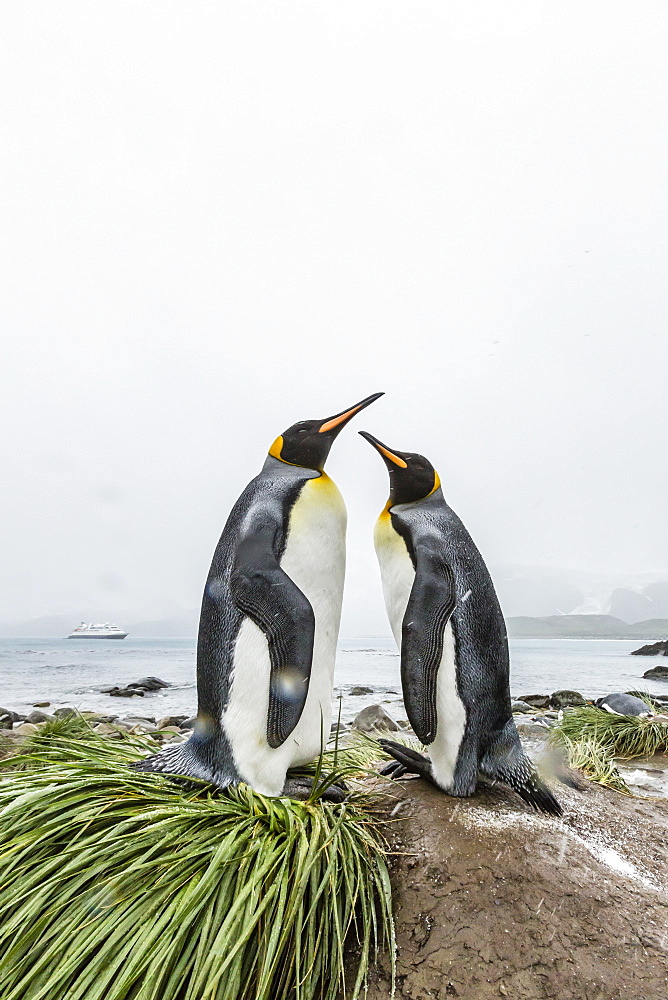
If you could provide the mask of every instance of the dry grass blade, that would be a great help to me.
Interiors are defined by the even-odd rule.
[[[354,795],[341,806],[319,799],[330,777],[324,772],[310,802],[266,798],[243,786],[222,795],[197,784],[187,790],[160,776],[129,771],[126,763],[156,746],[147,738],[133,736],[107,741],[73,723],[48,735],[34,734],[26,751],[0,763],[4,776],[0,783],[0,949],[0,996],[5,1000],[286,1000],[333,1000],[342,994],[344,943],[351,938],[357,942],[354,997],[363,991],[368,965],[378,944],[393,944],[390,887],[381,835],[363,797]],[[348,775],[339,755],[336,778]]]
[[[585,736],[573,741],[564,736],[563,741],[567,754],[567,759],[569,767],[580,771],[591,780],[622,793],[631,794],[630,790],[615,765],[613,757],[609,749],[603,746],[592,737]]]

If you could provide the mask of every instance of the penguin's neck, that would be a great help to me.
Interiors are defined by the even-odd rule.
[[[313,469],[287,463],[268,454],[262,468],[262,474],[267,472],[287,478],[305,480],[318,478],[322,476],[326,477],[326,473]]]

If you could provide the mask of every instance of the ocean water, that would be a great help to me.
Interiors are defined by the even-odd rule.
[[[117,715],[133,714],[159,717],[170,714],[194,714],[196,709],[195,639],[134,639],[130,636],[124,640],[0,639],[0,706],[26,714],[37,701],[50,701],[51,710],[65,705]],[[592,698],[616,691],[640,689],[659,694],[668,694],[668,682],[643,680],[642,674],[656,664],[668,665],[667,657],[631,657],[630,651],[647,642],[657,640],[653,635],[644,640],[511,639],[511,690],[514,695],[548,693],[560,689],[574,689]],[[347,722],[366,705],[381,702],[395,719],[405,718],[400,691],[399,658],[392,638],[340,640],[335,677],[335,717],[341,695],[341,716]],[[173,685],[168,689],[140,698],[116,698],[100,692],[101,687],[126,684],[147,675],[158,676]],[[369,695],[351,697],[349,691],[354,684],[373,688]]]

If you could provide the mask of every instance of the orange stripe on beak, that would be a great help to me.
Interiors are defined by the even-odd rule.
[[[378,443],[376,443],[375,446],[381,453],[399,467],[403,468],[407,468],[407,463],[402,459],[392,453],[386,448]]]
[[[346,412],[327,421],[319,428],[319,433],[323,433],[336,428],[356,414],[362,407],[359,403],[358,405],[347,411]]]

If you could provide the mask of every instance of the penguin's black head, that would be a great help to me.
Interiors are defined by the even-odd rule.
[[[419,454],[391,450],[367,431],[358,432],[376,449],[383,459],[388,469],[390,481],[390,505],[410,503],[424,499],[440,487],[440,478],[428,459]]]
[[[354,415],[384,394],[380,392],[372,395],[344,411],[326,419],[302,421],[291,426],[276,439],[269,450],[269,455],[286,463],[322,471],[332,445],[339,432]]]

